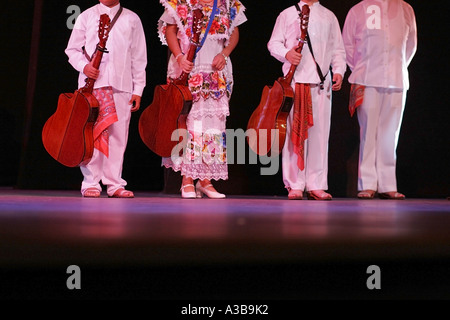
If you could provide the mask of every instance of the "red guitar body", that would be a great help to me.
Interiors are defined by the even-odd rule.
[[[142,140],[148,148],[157,154],[162,157],[170,157],[173,149],[179,142],[181,137],[176,136],[176,140],[172,141],[172,134],[178,129],[186,129],[186,119],[192,106],[192,95],[188,86],[184,85],[178,85],[173,82],[169,84],[156,86],[154,92],[154,99],[151,105],[146,108],[139,119],[139,133]]]
[[[56,160],[67,167],[74,167],[87,164],[92,157],[94,148],[93,133],[93,126],[98,115],[98,102],[92,94],[88,93],[83,93],[78,90],[73,93],[64,93],[59,96],[57,111],[48,119],[43,128],[42,135],[43,144],[48,153]]]
[[[248,122],[247,129],[249,134],[248,141],[250,148],[257,154],[262,156],[279,154],[283,147],[286,134],[286,126],[287,118],[293,105],[294,91],[288,82],[281,78],[274,82],[273,86],[264,86],[260,103],[251,116]]]

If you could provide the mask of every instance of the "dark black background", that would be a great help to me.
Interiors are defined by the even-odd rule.
[[[42,146],[41,133],[44,123],[55,111],[59,93],[75,91],[77,83],[77,73],[70,65],[64,52],[71,32],[65,24],[70,15],[66,11],[68,6],[75,4],[84,10],[98,2],[93,0],[44,0],[36,69],[36,87],[33,95],[27,84],[34,68],[31,63],[34,0],[5,2],[0,10],[1,38],[1,90],[0,117],[1,142],[0,186],[24,189],[79,189],[82,177],[78,168],[66,168],[51,158]],[[448,41],[447,2],[431,5],[425,1],[409,1],[415,10],[418,28],[418,51],[409,68],[411,83],[399,141],[397,174],[399,190],[409,197],[436,198],[449,196],[448,80],[448,67],[446,45]],[[231,129],[245,128],[249,117],[259,103],[262,87],[272,84],[281,72],[281,64],[270,56],[266,46],[279,11],[297,2],[293,0],[271,1],[243,1],[248,21],[240,27],[240,42],[232,56],[236,86],[230,103],[231,114],[226,125]],[[149,150],[140,139],[137,126],[140,114],[152,101],[154,86],[165,82],[167,48],[160,44],[157,34],[157,21],[164,10],[158,1],[123,0],[122,5],[136,12],[141,18],[146,32],[148,51],[147,84],[143,97],[141,110],[133,115],[130,127],[130,138],[125,158],[123,174],[131,190],[160,191],[165,187],[164,171],[160,165],[160,158]],[[355,196],[356,188],[359,129],[356,117],[350,118],[347,110],[349,86],[346,73],[344,89],[334,94],[331,133],[329,145],[329,191],[336,197]],[[259,164],[234,164],[229,166],[229,180],[216,184],[221,191],[230,194],[285,195],[280,172],[273,176],[259,176]],[[321,4],[334,11],[342,26],[348,11],[359,0],[322,0]],[[178,176],[170,175],[166,188]]]

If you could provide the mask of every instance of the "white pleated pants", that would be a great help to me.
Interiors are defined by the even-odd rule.
[[[114,123],[108,128],[109,136],[109,158],[95,148],[91,161],[85,166],[79,166],[84,177],[81,188],[82,195],[87,188],[95,188],[101,192],[101,181],[107,188],[107,195],[112,196],[116,190],[125,187],[127,183],[122,177],[123,160],[128,138],[129,127],[131,116],[131,106],[129,103],[132,94],[124,92],[114,90],[114,100],[118,117],[118,121]]]
[[[294,152],[293,144],[290,137],[293,118],[294,108],[292,108],[287,121],[286,139],[282,152],[282,165],[283,181],[287,189],[306,190],[306,191],[317,190],[328,190],[328,184],[327,180],[328,172],[328,144],[331,120],[331,90],[329,89],[330,83],[326,81],[324,90],[320,90],[320,85],[311,85],[313,120],[314,125],[308,130],[308,137],[305,143],[305,169],[301,172],[296,163],[298,157]]]
[[[375,190],[381,193],[393,191],[397,191],[396,172],[396,151],[406,98],[406,91],[399,89],[390,89],[384,88],[366,87],[365,90],[363,104],[357,108],[358,119],[360,127],[360,150],[359,159],[358,190]]]

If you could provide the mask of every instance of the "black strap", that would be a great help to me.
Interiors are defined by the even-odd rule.
[[[119,10],[114,17],[110,24],[109,29],[109,31],[110,33],[113,27],[123,10],[123,8],[124,7],[120,6]],[[83,53],[88,61],[91,61],[92,57],[89,56],[85,50],[85,46],[83,46],[82,49]],[[103,51],[107,53],[109,51]]]
[[[316,61],[313,50],[312,45],[310,39],[309,32],[307,32],[307,43],[312,56],[314,61],[316,65],[317,72],[321,81],[320,84],[320,88],[323,89],[324,89],[324,84],[325,78],[328,73],[324,76],[322,72],[320,67]],[[298,4],[297,2],[295,5],[295,6],[298,12],[300,19],[301,21],[302,19],[302,13]],[[331,66],[330,69],[331,71]]]
[[[119,17],[123,10],[123,8],[121,5],[119,10],[114,17],[110,24],[110,32],[111,30]]]
[[[324,89],[324,84],[325,78],[328,73],[324,76],[322,72],[320,67],[316,61],[316,59],[315,59],[311,43],[309,35],[309,32],[307,35],[307,40],[308,46],[310,50],[311,54],[316,65],[316,67],[320,80],[321,80],[320,84],[320,88],[323,89]]]

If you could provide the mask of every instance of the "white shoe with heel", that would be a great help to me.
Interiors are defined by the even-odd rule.
[[[195,188],[193,184],[185,184],[187,185],[182,185],[181,190],[180,188],[182,198],[187,199],[195,199],[196,197],[196,195]],[[194,191],[185,192],[187,191],[183,190],[188,187],[190,187],[194,188]]]
[[[197,198],[202,198],[202,197],[204,193],[207,197],[214,199],[222,199],[226,197],[225,195],[220,193],[216,191],[208,190],[209,187],[213,187],[212,184],[209,184],[205,187],[202,186],[199,180],[196,184],[196,194]]]

